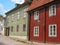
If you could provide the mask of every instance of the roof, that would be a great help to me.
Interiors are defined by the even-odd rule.
[[[29,5],[28,11],[30,11],[36,8],[44,5],[53,1],[55,0],[33,0],[30,6]]]
[[[23,4],[16,4],[16,7],[12,9],[5,13],[6,15],[12,12],[13,11],[17,10],[18,9],[22,6],[25,5],[30,4],[30,2],[26,0]]]

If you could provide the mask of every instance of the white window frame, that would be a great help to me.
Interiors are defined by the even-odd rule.
[[[39,11],[35,11],[34,14],[34,20],[39,20]]]
[[[52,5],[49,7],[49,16],[56,16],[56,5]],[[55,8],[53,8],[53,6],[55,7]],[[53,12],[55,12],[54,14]],[[55,9],[53,10],[53,9]],[[55,10],[55,11],[54,11]]]
[[[57,24],[53,24],[49,25],[49,37],[57,37],[57,28]],[[55,36],[54,33],[53,28],[54,30],[53,26],[55,26],[56,27],[55,30]],[[52,25],[52,32],[51,32],[51,28],[50,28]],[[51,36],[50,32],[51,33],[53,34]]]
[[[33,32],[34,36],[39,36],[39,27],[40,26],[34,26],[34,30],[34,34]],[[36,29],[36,27],[37,29],[38,27],[38,32],[36,32],[35,31],[37,31]],[[38,33],[38,34],[35,34],[37,33]]]

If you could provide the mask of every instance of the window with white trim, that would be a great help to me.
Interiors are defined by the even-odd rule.
[[[39,11],[35,11],[34,14],[34,20],[39,20]]]
[[[55,16],[56,14],[56,5],[51,5],[49,8],[49,16]]]
[[[51,24],[53,25],[49,25],[49,37],[56,37],[57,35],[57,25],[55,24]]]
[[[39,36],[39,26],[34,26],[34,36]]]

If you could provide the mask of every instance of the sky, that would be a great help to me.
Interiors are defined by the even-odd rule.
[[[16,3],[21,4],[25,1],[23,0],[0,0],[0,14],[4,16],[5,17],[6,16],[5,13],[14,8]]]

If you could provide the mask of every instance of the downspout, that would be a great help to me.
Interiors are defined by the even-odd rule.
[[[28,37],[28,41],[30,41],[30,13],[28,11],[28,29],[27,33]]]
[[[45,12],[45,19],[44,30],[44,43],[46,43],[46,6],[44,10]]]

